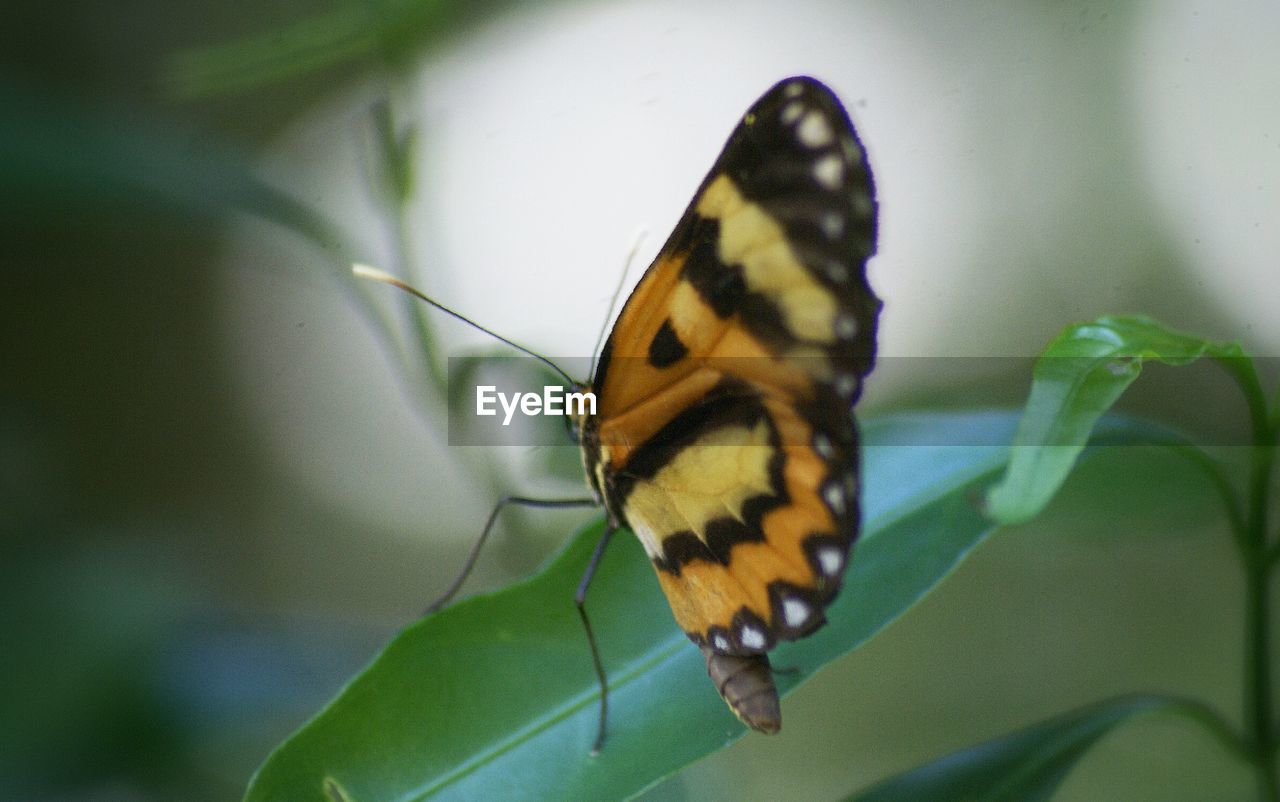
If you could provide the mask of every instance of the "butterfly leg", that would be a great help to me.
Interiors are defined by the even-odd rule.
[[[592,658],[600,689],[600,709],[597,735],[591,750],[592,755],[598,755],[605,739],[607,718],[607,699],[608,695],[607,680],[595,637],[585,607],[585,599],[588,588],[606,548],[617,527],[614,523],[609,522],[592,555],[575,594],[575,604],[587,636]]]
[[[510,504],[533,508],[565,508],[598,506],[598,502],[592,498],[554,499],[538,499],[516,496],[504,496],[494,506],[479,537],[473,546],[462,568],[445,592],[427,607],[424,614],[430,614],[441,608],[458,592],[475,565],[480,552],[503,509]]]

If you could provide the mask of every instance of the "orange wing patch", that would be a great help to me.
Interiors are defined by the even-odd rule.
[[[793,427],[786,436],[794,437],[809,429],[788,403],[766,400],[760,420],[752,427],[717,428],[683,449],[650,480],[635,483],[625,506],[628,522],[647,548],[678,623],[697,642],[729,654],[761,653],[778,641],[805,635],[822,623],[822,610],[838,588],[856,515],[856,478],[825,462],[811,447],[779,444],[778,427]]]
[[[600,408],[582,426],[583,457],[590,480],[614,522],[633,529],[652,561],[678,624],[701,646],[718,689],[743,720],[762,731],[776,731],[780,717],[765,653],[780,640],[802,637],[822,624],[824,609],[837,592],[858,526],[859,469],[856,426],[850,410],[873,363],[879,302],[865,281],[865,263],[874,251],[876,211],[871,175],[849,118],[831,91],[811,78],[793,78],[776,85],[746,113],[665,246],[626,303],[605,346],[593,384]]]

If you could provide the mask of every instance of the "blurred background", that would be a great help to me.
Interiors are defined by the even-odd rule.
[[[333,3],[329,2],[64,4],[58,12],[16,0],[0,29],[0,594],[0,799],[236,799],[266,753],[318,709],[449,581],[498,493],[577,493],[576,458],[567,448],[451,448],[429,358],[496,350],[478,334],[433,316],[429,344],[412,337],[412,313],[384,287],[359,288],[344,272],[352,259],[403,272],[442,301],[548,356],[588,358],[637,231],[647,231],[636,265],[648,264],[745,108],[778,79],[801,72],[822,78],[843,98],[868,148],[882,205],[881,241],[870,279],[884,300],[881,366],[870,382],[863,412],[1020,403],[1031,357],[1066,324],[1111,312],[1138,312],[1272,356],[1280,349],[1275,253],[1280,252],[1280,7],[1265,2],[1122,1],[758,2]],[[903,619],[790,697],[780,737],[751,736],[653,788],[649,799],[834,798],[922,761],[1106,696],[1134,690],[1189,694],[1240,718],[1241,584],[1226,528],[1196,473],[1159,452],[1124,448],[1087,463],[1041,520],[997,534]],[[1203,734],[1153,717],[1102,741],[1060,791],[1063,799],[1233,799],[1250,793],[1249,776]],[[1245,412],[1229,385],[1208,368],[1148,371],[1126,408],[1183,425],[1212,443],[1229,443]],[[514,515],[483,557],[469,590],[498,586],[533,571],[586,515]]]

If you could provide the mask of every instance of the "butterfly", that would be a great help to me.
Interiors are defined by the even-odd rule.
[[[733,712],[750,728],[771,734],[781,728],[780,702],[767,653],[779,642],[807,636],[824,623],[824,610],[837,593],[859,528],[859,434],[852,410],[875,359],[880,302],[866,281],[866,263],[876,250],[877,207],[872,175],[852,121],[833,92],[814,78],[799,76],[783,80],[767,91],[744,115],[665,244],[628,298],[602,349],[590,384],[579,384],[548,360],[477,324],[380,271],[357,266],[357,274],[391,283],[543,362],[598,401],[593,413],[582,406],[570,417],[593,498],[552,500],[506,497],[496,505],[458,578],[428,612],[438,608],[459,589],[502,508],[509,502],[542,507],[604,505],[607,525],[575,595],[602,694],[595,753],[604,741],[608,683],[584,604],[589,583],[613,533],[626,527],[641,541],[677,623],[702,652],[715,687]]]
[[[859,435],[851,410],[874,363],[880,302],[867,283],[865,265],[876,249],[877,208],[872,175],[851,119],[833,92],[814,78],[793,76],[773,86],[746,112],[667,241],[626,302],[604,346],[590,389],[598,400],[596,415],[581,415],[576,422],[588,483],[608,514],[609,530],[626,526],[640,539],[679,626],[701,650],[717,689],[736,715],[755,731],[777,732],[782,722],[767,652],[779,642],[807,636],[824,622],[823,610],[836,595],[859,525]]]

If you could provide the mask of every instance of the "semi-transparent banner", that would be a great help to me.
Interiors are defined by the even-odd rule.
[[[713,405],[737,405],[749,416],[751,407],[768,408],[770,404],[794,405],[802,419],[812,422],[858,398],[857,414],[964,409],[1020,409],[1026,402],[1037,360],[1032,357],[879,357],[870,376],[860,376],[857,369],[837,369],[825,356],[798,354],[782,360],[765,357],[706,359],[696,365],[656,368],[643,358],[611,359],[604,365],[609,381],[604,388],[593,388],[586,379],[597,367],[590,358],[557,358],[550,360],[581,384],[572,385],[542,362],[528,357],[454,357],[449,359],[449,444],[457,446],[547,446],[572,444],[574,417],[605,415],[612,418],[628,415],[669,420],[674,410]],[[1150,362],[1114,407],[1114,411],[1148,418],[1184,435],[1191,443],[1206,446],[1244,446],[1250,443],[1248,410],[1229,375],[1207,358],[1177,368]],[[927,445],[1006,445],[977,432],[953,434],[957,441]],[[1275,384],[1280,358],[1255,359],[1266,387]],[[805,427],[780,428],[778,437],[807,436]],[[1127,363],[1117,362],[1114,370],[1124,370]],[[753,388],[770,387],[768,394]]]

